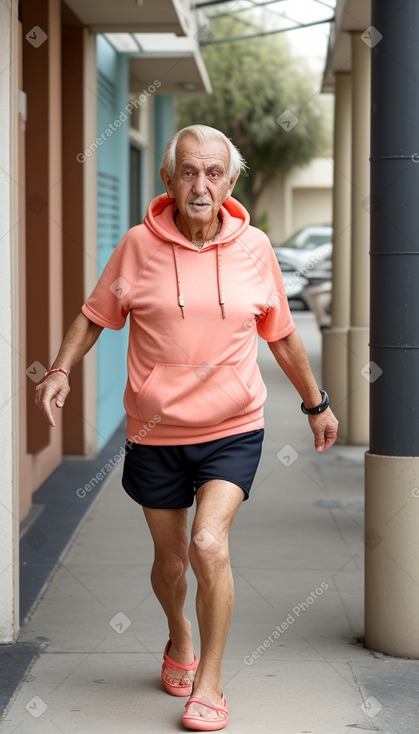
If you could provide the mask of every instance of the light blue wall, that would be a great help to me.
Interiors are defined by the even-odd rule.
[[[129,226],[129,118],[124,112],[124,108],[128,103],[128,60],[126,56],[117,53],[104,37],[99,35],[97,39],[98,103],[98,136],[105,134],[105,139],[96,152],[98,176],[98,278],[119,241]],[[110,437],[124,417],[124,412],[122,400],[126,377],[126,358],[128,335],[127,325],[122,331],[116,331],[105,329],[99,338],[97,355],[97,371],[98,379],[97,404],[98,448],[102,447]]]
[[[164,187],[161,180],[159,172],[162,162],[165,145],[175,132],[174,127],[174,100],[172,96],[168,95],[155,95],[154,125],[155,131],[155,184],[154,191],[156,196],[164,192]]]
[[[117,53],[103,36],[97,36],[98,108],[98,137],[104,134],[104,142],[97,148],[98,192],[98,278],[114,249],[129,226],[129,117],[124,109],[128,102],[129,59],[126,55]],[[128,325],[121,331],[104,330],[98,341],[97,356],[97,409],[98,449],[102,448],[125,416],[122,402],[126,379],[126,358],[128,338]],[[154,95],[154,141],[155,145],[154,158],[149,151],[143,151],[143,155],[151,156],[143,164],[143,168],[153,176],[155,196],[164,192],[159,173],[165,145],[174,132],[174,98],[167,95]]]

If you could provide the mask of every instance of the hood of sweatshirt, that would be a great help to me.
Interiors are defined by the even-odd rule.
[[[177,207],[175,199],[171,198],[165,193],[153,199],[149,206],[144,222],[149,229],[156,235],[171,244],[175,244],[196,251],[197,247],[187,240],[178,229],[174,221],[174,217]],[[246,231],[249,225],[249,213],[235,198],[229,197],[222,206],[219,213],[222,223],[220,232],[216,239],[205,245],[205,250],[220,245],[224,246],[232,244]]]
[[[154,234],[169,244],[173,250],[175,275],[177,282],[178,304],[181,311],[182,318],[185,318],[185,304],[183,292],[181,258],[181,248],[194,251],[198,254],[217,249],[216,265],[217,269],[218,299],[223,320],[226,314],[226,305],[224,301],[222,282],[222,252],[223,248],[234,244],[237,240],[249,228],[249,215],[247,211],[238,201],[231,197],[226,200],[220,208],[219,215],[221,222],[221,228],[219,234],[211,241],[205,244],[203,248],[198,248],[183,235],[177,228],[174,217],[177,210],[176,200],[164,194],[153,199],[148,208],[144,223]]]

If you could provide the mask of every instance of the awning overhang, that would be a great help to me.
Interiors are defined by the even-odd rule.
[[[182,36],[187,35],[191,22],[191,9],[180,0],[117,0],[100,0],[65,0],[67,5],[80,20],[84,26],[88,26],[94,33],[151,32],[167,32]]]
[[[195,93],[212,93],[210,80],[197,43],[194,39],[187,38],[164,37],[160,34],[156,39],[153,50],[144,51],[135,56],[131,55],[129,63],[130,69],[130,93],[136,93],[147,87],[153,80],[159,80],[161,84],[158,90],[158,94],[173,94],[178,95]],[[138,35],[134,36],[139,42],[140,47],[151,48],[153,44],[153,36]]]

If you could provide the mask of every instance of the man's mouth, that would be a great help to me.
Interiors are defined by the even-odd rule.
[[[201,202],[190,202],[191,205],[195,207],[206,207],[211,206],[209,203]]]

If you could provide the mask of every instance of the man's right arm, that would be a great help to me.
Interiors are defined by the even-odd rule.
[[[88,319],[84,314],[80,313],[70,327],[65,337],[51,369],[61,368],[69,372],[77,363],[91,348],[97,340],[103,328]],[[67,376],[61,372],[55,372],[47,376],[42,383],[36,387],[36,403],[51,426],[55,427],[55,422],[52,409],[54,400],[57,408],[62,408],[70,389]]]

